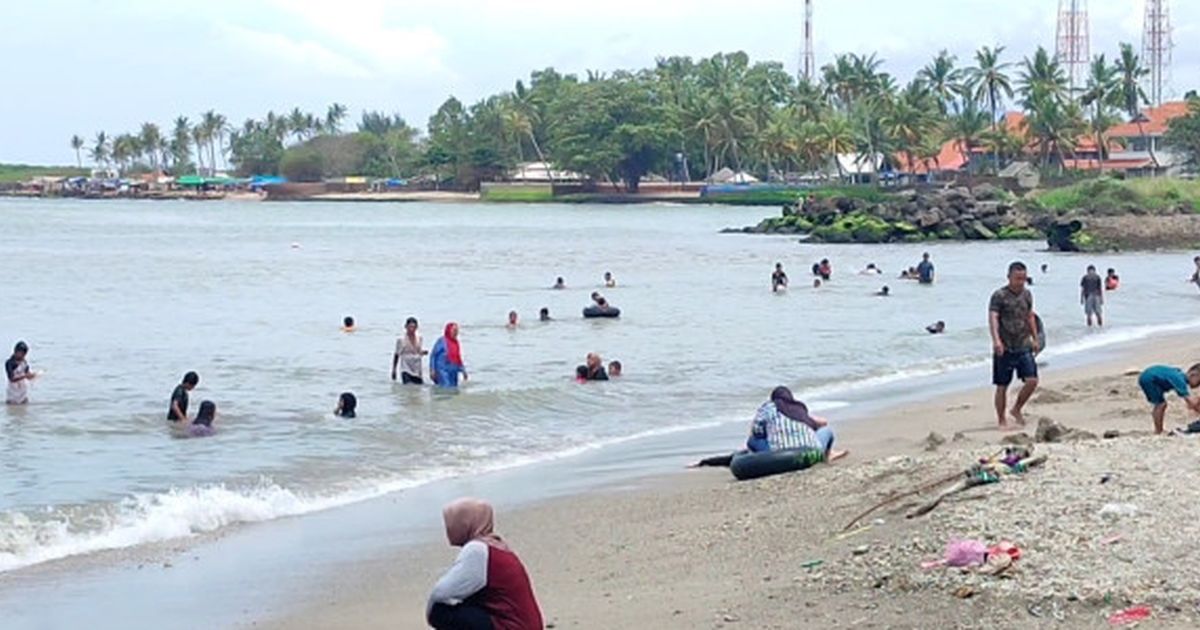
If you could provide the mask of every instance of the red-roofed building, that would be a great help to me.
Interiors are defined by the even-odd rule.
[[[1171,176],[1181,174],[1186,162],[1185,158],[1166,146],[1163,139],[1172,120],[1188,115],[1190,105],[1186,102],[1178,101],[1143,110],[1140,116],[1129,122],[1118,125],[1109,130],[1107,134],[1112,142],[1121,145],[1110,151],[1110,158],[1104,165],[1106,169],[1123,171],[1133,176]]]

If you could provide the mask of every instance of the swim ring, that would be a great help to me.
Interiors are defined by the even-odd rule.
[[[601,318],[620,318],[621,309],[614,307],[603,308],[593,305],[583,308],[583,317],[588,319]]]
[[[820,449],[800,448],[756,453],[745,451],[734,454],[729,468],[737,480],[748,480],[802,470],[824,461],[825,455]]]

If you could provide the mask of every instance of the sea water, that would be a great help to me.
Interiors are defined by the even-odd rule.
[[[1037,242],[866,246],[802,244],[796,238],[718,234],[720,228],[752,224],[775,208],[739,209],[693,206],[605,206],[0,200],[0,246],[6,269],[0,287],[0,346],[27,340],[31,366],[47,373],[33,385],[30,405],[0,410],[0,572],[87,552],[145,544],[345,505],[444,478],[476,474],[717,423],[746,422],[773,386],[787,384],[823,411],[869,399],[881,384],[931,383],[988,361],[987,302],[1013,259],[1031,266],[1036,307],[1048,326],[1052,358],[1200,324],[1189,253],[1083,256],[1051,255]],[[396,339],[408,316],[417,317],[428,349],[449,320],[458,322],[470,381],[455,394],[397,385],[388,378]],[[202,377],[191,397],[191,413],[207,398],[218,405],[217,435],[203,439],[174,439],[165,420],[170,392],[188,369]],[[1108,296],[1108,331],[1088,333],[1079,302],[1079,279],[1087,264],[1119,269],[1123,288]],[[588,351],[622,361],[627,375],[610,383],[575,384],[572,375]],[[917,264],[923,250],[932,253],[939,281],[930,288],[896,278],[900,269]],[[585,320],[579,315],[595,289],[623,310],[620,320]],[[353,391],[360,400],[357,419],[337,419],[330,413],[341,391]],[[833,261],[833,280],[814,290],[808,267],[823,257]],[[769,274],[782,261],[792,280],[789,291],[772,294]],[[947,334],[930,337],[923,328],[938,319],[947,322]],[[523,316],[517,330],[504,327],[510,309]],[[351,335],[339,329],[348,314],[360,325]],[[883,268],[884,275],[858,275],[869,262]],[[603,272],[613,272],[618,287],[603,288]],[[550,308],[554,322],[536,321],[541,307]],[[557,276],[565,277],[568,290],[549,290]],[[885,284],[893,291],[887,299],[873,295]]]

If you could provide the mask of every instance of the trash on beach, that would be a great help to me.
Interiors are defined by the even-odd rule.
[[[1139,510],[1138,506],[1130,503],[1106,503],[1099,512],[1101,517],[1110,518],[1116,518],[1128,516],[1135,516]]]
[[[1117,533],[1104,538],[1099,541],[1099,544],[1105,546],[1117,543],[1123,539],[1123,534]]]
[[[988,549],[983,542],[976,540],[960,540],[954,539],[949,542],[944,552],[942,562],[945,566],[958,567],[967,567],[981,565],[986,561]]]
[[[977,593],[976,589],[970,586],[962,586],[955,590],[953,593],[956,598],[963,599],[967,599],[972,597]]]
[[[825,561],[818,559],[812,560],[802,563],[800,566],[805,569],[813,569],[818,567],[822,565]]]
[[[1115,626],[1133,623],[1147,619],[1153,615],[1150,607],[1142,605],[1128,608],[1117,612],[1108,617],[1108,623]]]
[[[1109,483],[1115,476],[1111,473],[1105,473],[1101,478],[1099,482],[1101,484]]]
[[[1004,476],[1023,473],[1032,468],[1043,465],[1048,459],[1047,455],[1033,456],[1033,447],[1024,447],[1010,446],[992,457],[984,459],[961,474],[958,483],[943,490],[931,499],[908,514],[907,518],[915,518],[929,513],[949,497],[975,487],[999,482]]]

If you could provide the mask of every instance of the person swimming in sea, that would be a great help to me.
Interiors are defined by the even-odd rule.
[[[782,290],[786,290],[788,286],[788,279],[787,275],[783,269],[782,263],[777,262],[771,277],[772,292],[778,292]]]
[[[352,392],[344,392],[339,395],[337,403],[334,411],[334,415],[341,418],[351,419],[356,418],[357,398]]]
[[[547,307],[542,307],[539,312],[539,322],[548,322],[552,321],[549,308]]]
[[[555,284],[551,288],[555,290],[563,290],[567,288],[565,284],[564,278],[560,276],[561,277],[557,277]]]
[[[863,270],[859,272],[859,275],[879,275],[883,273],[881,269],[872,262],[867,265]]]
[[[576,382],[582,384],[588,382],[588,369],[586,365],[578,365],[575,371],[575,378]]]
[[[601,357],[596,353],[589,353],[586,357],[586,361],[585,366],[587,370],[586,376],[588,381],[607,381],[609,378],[605,370]]]
[[[591,298],[596,306],[602,309],[606,310],[610,308],[606,298],[598,292],[592,292]]]
[[[606,288],[615,288],[617,285],[612,273],[607,271],[603,275],[604,283]]]
[[[216,417],[216,406],[214,402],[209,400],[203,400],[200,405],[196,415],[187,430],[190,437],[207,437],[215,434],[216,430],[214,424]]]
[[[1114,268],[1109,268],[1107,271],[1105,283],[1105,289],[1108,291],[1115,291],[1119,289],[1120,285],[1120,279]]]
[[[823,280],[827,282],[831,279],[832,269],[829,259],[822,259],[821,261],[813,264],[812,271],[814,276],[818,276]]]
[[[926,327],[926,331],[930,334],[935,334],[933,335],[942,334],[945,332],[946,325],[944,321],[939,320],[939,321]]]
[[[820,278],[814,278],[813,283],[813,285],[812,285],[814,289],[818,289],[822,287],[822,282]]]
[[[876,296],[881,297],[890,297],[890,290],[889,286],[885,285],[876,293]]]
[[[341,330],[345,333],[352,333],[356,331],[356,323],[354,318],[350,316],[343,317],[343,324]]]
[[[508,315],[506,327],[511,330],[513,330],[519,327],[519,316],[517,311],[513,310],[508,313]]]
[[[609,363],[608,368],[608,374],[609,378],[618,378],[622,376],[623,371],[623,367],[621,362],[617,360],[614,360]]]

